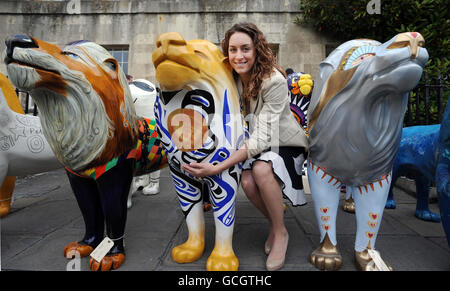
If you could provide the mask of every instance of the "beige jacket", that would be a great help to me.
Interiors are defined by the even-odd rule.
[[[248,158],[251,158],[270,147],[276,148],[282,146],[295,146],[307,148],[307,138],[304,131],[296,120],[290,109],[290,103],[287,83],[285,78],[278,70],[274,69],[271,77],[264,80],[262,84],[261,89],[256,100],[251,100],[248,112],[246,114],[245,119],[249,125],[250,138],[246,141]],[[239,94],[242,95],[243,89],[242,81],[238,77],[237,84]]]

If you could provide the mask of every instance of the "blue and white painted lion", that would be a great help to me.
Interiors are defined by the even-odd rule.
[[[209,190],[209,197],[213,208],[216,230],[215,247],[207,261],[207,270],[238,270],[239,263],[232,247],[232,241],[235,218],[235,200],[241,173],[240,165],[233,166],[220,174],[199,179],[188,174],[181,169],[182,164],[194,162],[205,162],[214,163],[223,161],[242,145],[245,135],[245,131],[238,94],[231,70],[217,46],[210,42],[202,40],[185,41],[179,33],[166,33],[159,36],[156,49],[152,56],[156,72],[156,78],[161,89],[156,101],[155,114],[161,140],[166,152],[171,173],[181,208],[185,214],[189,235],[186,242],[172,249],[172,257],[175,262],[182,263],[193,262],[202,256],[205,244],[205,228],[202,193],[203,184],[206,183]]]

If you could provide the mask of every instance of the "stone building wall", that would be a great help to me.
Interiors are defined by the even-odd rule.
[[[155,72],[151,58],[158,35],[165,32],[174,31],[179,32],[186,40],[197,39],[205,39],[217,44],[221,41],[226,30],[234,23],[244,21],[254,22],[265,34],[268,40],[277,50],[278,63],[285,69],[289,67],[295,70],[310,73],[314,78],[317,73],[319,63],[325,56],[325,45],[329,41],[309,27],[302,27],[294,23],[296,16],[301,14],[297,0],[151,0],[147,1],[141,0],[66,0],[0,0],[0,53],[3,60],[5,46],[3,41],[7,35],[21,33],[28,34],[37,38],[62,45],[74,40],[87,39],[106,46],[125,46],[129,49],[128,72],[136,78],[144,78],[154,82]],[[0,72],[6,74],[5,65],[1,61]]]

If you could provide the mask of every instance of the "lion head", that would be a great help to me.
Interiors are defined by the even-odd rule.
[[[5,60],[9,77],[13,84],[20,89],[29,91],[40,111],[41,122],[45,136],[59,161],[65,166],[74,170],[81,170],[103,164],[118,156],[134,145],[137,134],[137,123],[135,111],[125,76],[117,62],[102,46],[89,41],[79,41],[70,43],[62,47],[26,35],[14,35],[6,39],[7,48]]]
[[[156,93],[156,88],[153,83],[147,80],[143,79],[138,79],[129,83],[129,87],[134,104],[137,115],[145,118],[154,119],[154,106],[156,99],[157,91]]]
[[[231,68],[218,47],[209,41],[203,40],[196,40],[186,41],[179,33],[166,33],[159,36],[157,43],[157,47],[152,56],[153,62],[156,69],[156,77],[163,94],[157,98],[157,116],[159,129],[162,133],[162,140],[168,150],[168,154],[179,150],[185,154],[177,160],[186,162],[193,161],[201,161],[218,148],[222,148],[224,152],[237,149],[243,140],[244,131],[240,103]]]
[[[316,81],[308,112],[309,142],[310,157],[312,162],[326,169],[329,174],[338,177],[348,185],[360,185],[379,180],[391,170],[396,152],[400,141],[403,119],[408,99],[408,92],[417,85],[428,58],[427,50],[423,48],[424,38],[417,32],[408,32],[399,34],[383,44],[377,41],[365,39],[351,40],[341,45],[328,56],[319,66],[319,75]]]

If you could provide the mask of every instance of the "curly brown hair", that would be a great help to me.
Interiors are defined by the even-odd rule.
[[[229,40],[232,35],[237,32],[246,33],[252,40],[255,48],[256,54],[255,62],[251,69],[250,76],[250,81],[248,85],[244,90],[243,94],[243,98],[247,100],[256,99],[261,87],[263,80],[271,75],[274,67],[286,77],[284,72],[276,63],[275,57],[263,33],[259,30],[255,24],[246,22],[234,24],[230,29],[226,30],[225,37],[221,43],[223,54],[228,57]]]

